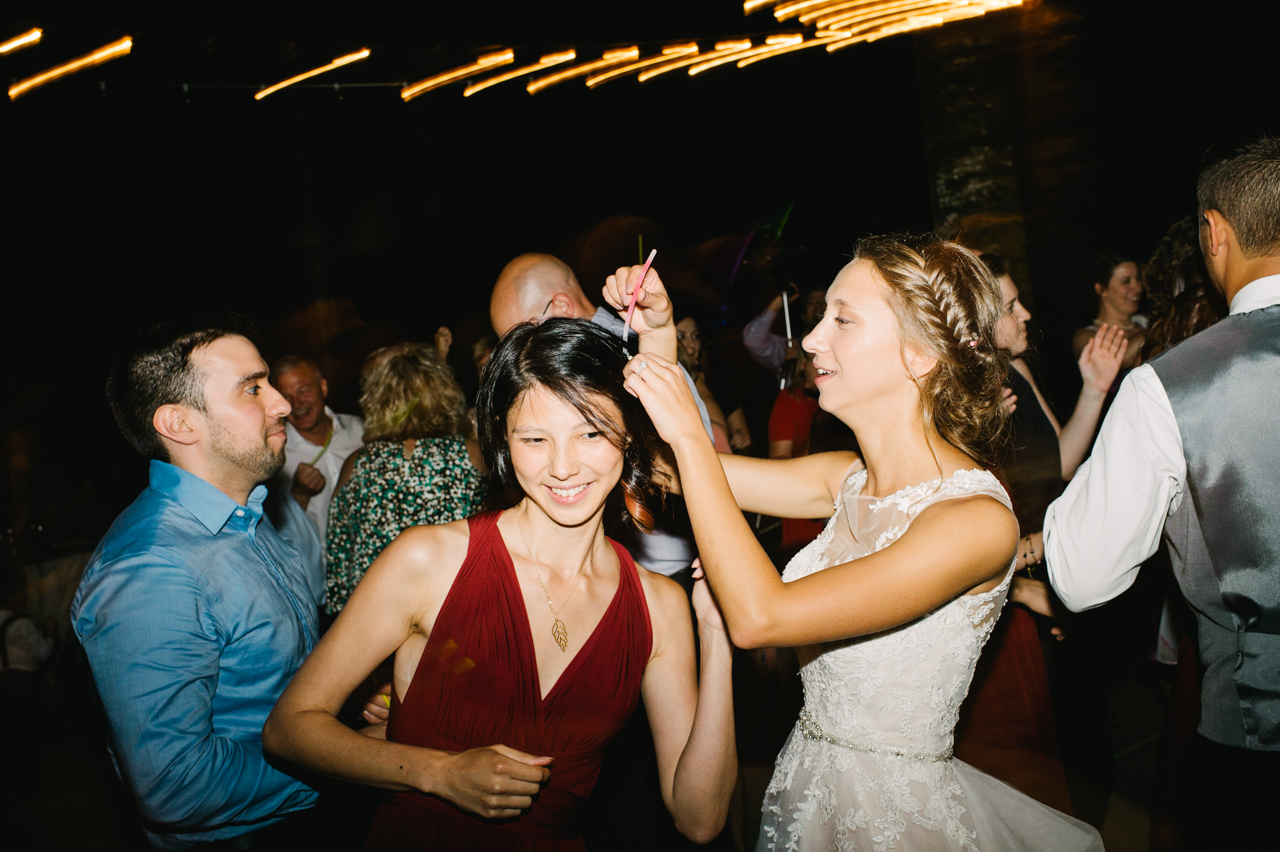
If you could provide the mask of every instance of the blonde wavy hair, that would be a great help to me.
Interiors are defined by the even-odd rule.
[[[903,345],[936,360],[936,367],[923,376],[911,376],[919,388],[925,427],[932,426],[949,443],[984,465],[995,466],[1006,435],[1009,415],[1001,397],[1011,353],[997,345],[995,331],[1002,310],[999,284],[975,253],[954,242],[930,238],[870,237],[858,242],[854,260],[869,262],[887,285],[887,300],[898,321]]]
[[[368,356],[360,380],[360,405],[365,421],[363,441],[385,440],[398,441],[470,434],[465,397],[450,368],[433,344],[406,342],[382,348]]]

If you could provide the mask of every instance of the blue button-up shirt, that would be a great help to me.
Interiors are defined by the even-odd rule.
[[[318,620],[298,552],[280,538],[261,510],[267,489],[257,486],[243,507],[204,480],[170,464],[152,460],[149,486],[116,521],[91,557],[71,606],[72,623],[87,656],[110,726],[112,752],[118,771],[136,798],[154,845],[167,850],[246,834],[315,803],[315,791],[266,763],[259,735],[268,713],[316,642]]]

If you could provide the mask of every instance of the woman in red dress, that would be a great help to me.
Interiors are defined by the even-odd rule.
[[[655,742],[662,796],[679,829],[696,842],[712,839],[724,824],[737,769],[731,703],[731,646],[704,582],[693,593],[700,637],[701,677],[696,669],[692,621],[684,592],[675,582],[639,568],[603,531],[605,509],[620,490],[628,520],[643,527],[650,517],[644,505],[657,496],[653,480],[657,436],[640,405],[621,385],[625,353],[616,337],[587,321],[555,319],[516,327],[500,341],[485,369],[477,410],[481,447],[490,469],[526,495],[513,509],[444,525],[414,527],[404,532],[376,559],[339,617],[278,702],[263,732],[265,748],[312,771],[397,791],[375,818],[368,849],[581,850],[580,821],[607,743],[643,699]],[[360,735],[335,719],[346,697],[382,660],[395,653],[390,720],[383,739]],[[675,336],[644,342],[674,358]]]

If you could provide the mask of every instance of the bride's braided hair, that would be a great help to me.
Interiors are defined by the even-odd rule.
[[[1009,417],[1001,395],[1011,353],[996,344],[995,331],[1001,308],[999,284],[974,253],[954,242],[924,238],[870,237],[858,242],[854,259],[870,262],[888,286],[888,301],[899,323],[903,344],[936,361],[938,365],[923,376],[912,376],[919,388],[925,424],[934,426],[944,439],[983,465],[995,465]]]

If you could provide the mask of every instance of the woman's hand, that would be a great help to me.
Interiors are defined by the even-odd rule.
[[[550,777],[548,766],[553,758],[534,756],[500,744],[448,755],[444,760],[442,781],[429,790],[463,809],[489,819],[501,819],[517,817],[532,804],[532,798]]]
[[[1057,614],[1047,584],[1043,582],[1015,575],[1012,580],[1008,598],[1011,603],[1020,604],[1035,613],[1050,618],[1056,618]],[[1058,641],[1062,641],[1065,637],[1064,631],[1058,626],[1051,627],[1051,633]]]
[[[1002,388],[1002,403],[1010,416],[1016,411],[1018,396],[1008,387]]]
[[[367,699],[362,712],[363,719],[372,725],[385,725],[389,720],[391,702],[390,698],[392,683],[387,683],[382,686]]]
[[[673,446],[683,438],[692,437],[706,444],[706,434],[695,402],[679,368],[660,356],[650,353],[640,353],[624,366],[624,387],[641,401],[663,440]]]
[[[1078,361],[1079,370],[1084,383],[1105,394],[1110,388],[1120,368],[1125,355],[1126,341],[1123,329],[1103,323],[1099,327],[1095,335],[1085,344]]]
[[[693,577],[695,581],[692,596],[692,605],[698,622],[700,641],[705,642],[710,641],[712,637],[708,631],[715,631],[727,641],[727,632],[721,611],[707,580],[699,559],[695,559],[693,566]]]
[[[632,330],[641,337],[653,331],[666,328],[674,332],[673,321],[673,306],[656,269],[651,266],[642,280],[640,276],[643,265],[618,268],[615,274],[608,277],[602,292],[603,298],[625,319],[633,291],[640,289],[631,323]]]

